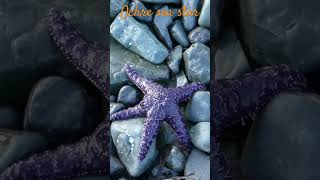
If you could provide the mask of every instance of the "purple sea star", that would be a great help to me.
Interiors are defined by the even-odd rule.
[[[129,65],[125,65],[123,69],[125,70],[129,78],[145,95],[143,99],[139,104],[135,106],[115,113],[111,115],[111,121],[129,119],[139,117],[146,117],[144,125],[144,131],[142,135],[139,151],[138,159],[141,161],[144,159],[158,132],[160,127],[160,123],[164,120],[171,125],[171,126],[175,131],[180,142],[190,151],[191,145],[191,141],[187,130],[183,121],[183,116],[180,111],[178,104],[182,102],[187,101],[196,91],[204,89],[206,87],[203,84],[195,82],[186,85],[182,87],[172,88],[164,88],[159,84],[145,78],[140,75]]]
[[[254,117],[273,97],[281,92],[289,90],[307,90],[307,82],[305,76],[300,72],[285,65],[279,65],[277,66],[264,67],[252,73],[244,75],[236,79],[232,79],[216,80],[211,83],[212,103],[211,117],[213,117],[213,156],[214,162],[213,173],[214,179],[220,180],[225,179],[231,179],[229,166],[227,166],[223,155],[221,152],[218,139],[224,129],[242,121],[249,117]]]
[[[54,150],[50,150],[36,154],[24,160],[17,162],[6,169],[0,176],[0,180],[51,180],[66,179],[89,175],[105,175],[109,172],[108,153],[108,138],[109,125],[107,122],[108,115],[103,122],[99,125],[91,135],[83,138],[78,142],[68,145],[62,145]],[[55,10],[51,10],[49,14],[49,22],[51,35],[54,41],[66,56],[70,62],[80,70],[101,91],[106,98],[108,93],[108,72],[107,65],[108,61],[107,56],[107,49],[96,46],[84,39],[82,35],[67,21],[61,13]]]

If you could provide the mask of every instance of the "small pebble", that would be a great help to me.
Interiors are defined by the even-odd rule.
[[[126,105],[124,106],[128,106],[136,104],[138,100],[138,92],[134,87],[130,86],[126,85],[128,86],[123,86],[120,90],[118,96],[117,102]]]
[[[210,122],[200,122],[191,128],[189,132],[190,134],[191,140],[195,147],[199,148],[198,149],[208,153],[210,153]]]
[[[181,22],[181,20],[176,20],[172,23],[174,24],[170,27],[170,31],[171,35],[177,43],[184,47],[188,47],[190,44],[188,40],[187,33],[185,31]]]
[[[198,43],[207,44],[210,40],[210,31],[207,29],[202,27],[198,27],[196,28],[192,31],[190,32],[188,37],[191,42],[194,43]]]
[[[165,163],[166,167],[170,168],[171,169],[176,172],[180,172],[183,171],[184,167],[185,167],[186,159],[185,155],[183,153],[177,146],[174,146],[170,148],[168,156],[166,158]]]
[[[172,71],[173,72],[176,74],[178,73],[180,69],[179,68],[181,63],[182,57],[182,47],[179,45],[175,47],[170,53],[168,58],[167,63],[169,67]]]
[[[186,116],[189,121],[196,122],[210,122],[210,92],[208,91],[198,91],[192,96],[191,100],[188,103],[186,109]]]

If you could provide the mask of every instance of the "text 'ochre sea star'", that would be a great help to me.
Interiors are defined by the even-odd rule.
[[[307,81],[304,75],[300,72],[285,65],[280,65],[276,66],[270,66],[259,69],[252,73],[246,74],[236,79],[226,79],[213,81],[211,84],[211,94],[212,102],[211,117],[213,117],[213,148],[213,175],[214,179],[221,180],[231,179],[230,170],[226,164],[224,157],[221,151],[218,139],[221,134],[225,129],[242,121],[249,117],[253,117],[275,96],[283,91],[292,90],[307,90]]]
[[[144,125],[144,129],[140,143],[138,159],[142,161],[145,157],[157,134],[160,128],[161,121],[166,121],[175,131],[180,142],[189,150],[191,149],[191,141],[187,130],[185,126],[182,113],[180,112],[178,104],[185,101],[189,100],[196,91],[205,89],[204,85],[196,82],[188,84],[182,87],[172,88],[164,88],[159,84],[143,77],[136,72],[130,65],[125,65],[123,69],[125,70],[129,78],[145,95],[143,99],[139,104],[135,106],[115,113],[111,115],[111,120],[122,120],[134,118],[139,117],[146,117]]]

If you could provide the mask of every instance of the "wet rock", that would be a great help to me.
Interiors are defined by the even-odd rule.
[[[210,81],[210,48],[200,43],[194,43],[196,44],[192,44],[190,48],[186,50],[183,54],[183,58],[185,63],[186,73],[189,81],[194,82],[201,82],[205,84],[209,83]]]
[[[110,27],[110,35],[116,40],[123,46],[139,55],[152,63],[156,64],[160,64],[168,57],[169,53],[167,49],[153,34],[149,29],[142,25],[137,21],[133,17],[129,16],[123,19],[118,15],[112,23]]]
[[[179,72],[179,69],[182,58],[182,47],[179,45],[175,47],[170,53],[168,58],[167,63],[169,67],[175,74]]]
[[[191,16],[182,16],[183,24],[186,31],[189,32],[193,30],[197,25],[197,21],[198,17],[193,15]],[[185,6],[187,10],[196,10],[200,12],[200,0],[191,0],[193,1],[187,0],[182,0],[182,6]]]
[[[111,18],[115,18],[121,11],[121,10],[124,5],[128,5],[129,3],[129,1],[127,0],[110,0],[110,16]]]
[[[128,106],[136,104],[138,100],[138,95],[139,95],[137,90],[134,87],[130,86],[123,86],[120,90],[118,96],[117,102],[120,103],[125,104],[123,105]]]
[[[173,177],[178,175],[178,173],[168,168],[163,166],[158,165],[156,166],[152,169],[152,175],[155,177],[162,179]]]
[[[176,79],[176,87],[183,86],[187,84],[188,84],[188,79],[186,77],[185,73],[182,71],[181,71],[177,74]]]
[[[181,20],[176,20],[172,23],[174,24],[170,27],[170,31],[171,35],[178,44],[184,47],[188,47],[190,44],[188,40],[187,35],[181,22]]]
[[[112,103],[111,101],[110,106],[110,115],[121,110],[125,108],[125,106],[123,104],[119,103]]]
[[[165,166],[171,169],[176,172],[180,172],[184,169],[186,161],[186,158],[183,152],[176,146],[172,146],[170,149],[165,161]]]
[[[177,137],[175,132],[170,126],[167,122],[163,122],[161,125],[160,132],[159,130],[159,135],[157,136],[158,140],[157,143],[159,147],[162,147],[169,144],[172,144],[177,141]]]
[[[31,155],[32,154],[43,151],[47,146],[47,140],[42,136],[38,134],[20,131],[14,131],[2,129],[0,132],[0,172],[2,172],[10,165],[17,161],[27,157]]]
[[[210,156],[194,148],[188,158],[185,168],[184,173],[185,176],[187,176],[193,173],[195,174],[191,177],[198,180],[210,180]]]
[[[71,136],[80,132],[87,127],[87,112],[88,106],[87,97],[83,88],[76,83],[70,80],[65,79],[60,77],[49,77],[44,79],[43,79],[36,85],[31,93],[26,109],[25,114],[24,128],[28,130],[41,132],[51,136],[63,136],[67,135]]]
[[[14,109],[10,107],[1,107],[0,110],[0,128],[11,129],[18,129],[20,126],[22,122],[20,121],[19,120],[19,116],[18,112]]]
[[[113,175],[120,172],[124,170],[125,168],[119,160],[115,157],[111,155],[110,158],[110,174]]]
[[[210,122],[201,122],[192,127],[189,132],[190,134],[191,140],[195,147],[199,148],[198,149],[208,153],[210,153]]]
[[[198,27],[196,28],[190,32],[188,37],[191,42],[194,43],[198,43],[207,44],[210,40],[210,31],[207,29],[202,27]]]
[[[210,13],[211,15],[210,10],[210,0],[204,0],[203,6],[202,7],[200,16],[198,20],[199,25],[207,28],[210,28]]]
[[[167,48],[172,49],[172,41],[170,37],[169,30],[168,32],[168,27],[172,22],[172,17],[170,16],[158,15],[157,17],[157,14],[154,18],[153,23],[154,28],[156,33],[158,37],[164,45],[166,45]],[[168,12],[169,10],[167,4],[160,9],[161,12]]]
[[[319,149],[320,145],[318,141],[320,137],[320,125],[319,121],[320,111],[320,99],[319,95],[308,93],[290,93],[283,93],[274,98],[263,110],[254,122],[247,140],[247,145],[243,152],[243,159],[242,164],[244,177],[249,180],[253,180],[257,179],[262,180],[281,180],[304,179],[316,180],[320,177],[320,173],[317,166],[320,161]]]
[[[125,166],[130,175],[134,177],[138,177],[139,176],[148,169],[153,162],[157,156],[158,152],[155,145],[156,141],[152,144],[148,153],[143,161],[138,160],[138,151],[141,140],[141,136],[143,131],[144,118],[139,118],[123,121],[116,121],[111,124],[111,135],[114,143],[117,149],[118,154],[121,161]]]
[[[149,78],[156,81],[163,80],[169,80],[169,68],[165,65],[155,65],[149,62],[130,51],[124,48],[117,42],[111,38],[110,41],[110,92],[116,94],[121,87],[129,82],[129,80],[126,74],[122,69],[125,64],[129,64],[134,65],[141,75]]]
[[[251,71],[247,58],[244,52],[240,42],[237,37],[235,31],[233,27],[230,26],[222,30],[221,36],[221,40],[218,41],[217,44],[215,52],[215,59],[214,57],[215,65],[215,78],[218,79],[235,78],[242,74],[247,73]]]
[[[189,121],[196,122],[210,122],[210,92],[208,91],[198,91],[192,96],[191,100],[188,103],[186,109],[186,116]]]
[[[135,9],[142,11],[142,10],[146,11],[148,10],[142,2],[138,0],[134,0],[131,2],[130,9],[133,10],[137,10]],[[141,16],[135,15],[137,16],[132,16],[136,19],[143,22],[148,23],[152,22],[152,20],[153,16]]]

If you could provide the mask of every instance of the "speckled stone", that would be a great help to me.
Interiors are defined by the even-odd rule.
[[[200,82],[206,84],[210,83],[210,48],[203,44],[199,43],[194,43],[196,44],[192,44],[190,48],[186,50],[183,54],[183,58],[185,63],[186,73],[189,81],[194,82]]]
[[[130,5],[130,10],[134,10],[137,9],[141,11],[142,10],[148,11],[146,10],[148,10],[142,2],[138,0],[133,0]],[[132,16],[136,19],[143,22],[148,23],[152,22],[152,20],[153,16],[141,16],[135,15],[137,16]]]
[[[165,162],[165,166],[175,171],[175,172],[179,172],[183,171],[183,170],[185,166],[186,161],[186,157],[180,149],[176,146],[172,146],[169,151],[168,156],[166,158]]]
[[[210,156],[194,148],[189,156],[185,167],[184,174],[186,176],[191,174],[194,173],[194,175],[190,177],[193,178],[197,180],[210,180]]]
[[[117,16],[120,12],[123,6],[124,5],[128,5],[128,0],[110,0],[110,17],[113,18]]]
[[[179,69],[181,63],[182,57],[182,46],[179,45],[175,47],[170,53],[168,58],[167,63],[169,67],[172,71],[172,72],[176,74],[177,73],[180,71],[180,67]]]
[[[153,21],[153,25],[155,32],[157,35],[157,36],[161,41],[167,48],[172,49],[172,41],[168,30],[168,26],[172,23],[172,17],[170,16],[165,16],[161,15],[159,16],[155,16]],[[167,5],[164,5],[160,10],[162,13],[163,11],[168,12],[169,10],[169,9]]]
[[[201,122],[192,127],[189,132],[190,132],[191,140],[195,147],[199,148],[198,149],[208,153],[210,153],[210,122]]]
[[[142,134],[143,130],[144,118],[139,118],[123,121],[118,121],[112,122],[111,127],[111,135],[121,161],[125,166],[130,175],[134,177],[138,177],[147,170],[154,161],[158,154],[158,150],[157,150],[155,145],[156,141],[152,144],[144,160],[140,161],[138,158],[138,152]]]
[[[169,53],[167,49],[154,35],[149,29],[142,25],[136,20],[133,17],[129,16],[123,19],[118,15],[112,23],[110,27],[110,35],[116,40],[123,46],[139,55],[152,63],[156,64],[160,64],[168,57]]]
[[[196,122],[210,122],[210,92],[208,91],[198,91],[193,95],[191,99],[188,103],[186,109],[186,116],[189,121]]]
[[[190,32],[188,37],[191,42],[194,43],[198,43],[207,44],[210,40],[210,31],[207,29],[202,27],[198,27],[196,28]]]
[[[184,72],[182,71],[180,71],[176,76],[176,87],[181,86],[183,86],[189,83],[187,78]]]
[[[131,86],[123,86],[120,90],[118,96],[117,102],[120,103],[121,103],[127,106],[133,105],[137,103],[138,99],[138,94],[139,96],[137,89]]]
[[[111,102],[110,105],[110,115],[121,110],[125,108],[125,106],[123,104],[119,103],[115,103]]]
[[[203,6],[202,7],[200,16],[198,21],[199,25],[207,28],[210,28],[210,15],[211,17],[210,12],[210,0],[204,0]]]
[[[190,44],[190,42],[188,40],[187,34],[184,29],[183,24],[182,26],[181,20],[176,20],[172,23],[174,24],[170,27],[170,31],[171,35],[177,43],[184,47],[188,47]]]
[[[198,22],[197,21],[198,17],[194,16],[183,16],[182,18],[184,27],[187,32],[189,32],[193,30],[197,25]],[[186,6],[187,10],[193,10],[195,9],[200,12],[200,7],[201,1],[199,0],[182,0],[182,5],[185,6]]]
[[[122,71],[122,69],[125,64],[129,64],[134,65],[141,75],[155,81],[164,81],[169,79],[169,69],[167,65],[155,65],[151,63],[140,57],[131,51],[127,50],[112,38],[110,38],[110,93],[117,94],[120,88],[125,85],[129,82],[129,80],[125,72]]]

